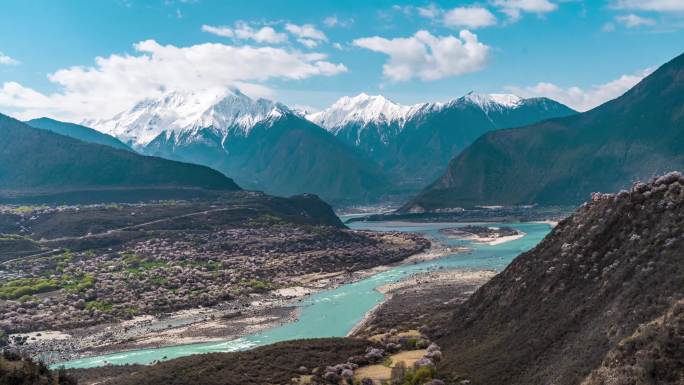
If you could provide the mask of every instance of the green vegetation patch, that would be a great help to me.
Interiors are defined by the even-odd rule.
[[[113,305],[109,303],[102,301],[95,300],[93,301],[86,302],[85,307],[88,310],[97,310],[101,312],[108,313],[112,312],[113,308]]]
[[[245,223],[249,226],[255,227],[266,226],[270,226],[288,223],[278,216],[268,213],[252,219],[250,219]]]
[[[93,287],[95,282],[95,277],[90,274],[84,274],[77,277],[63,276],[60,285],[62,288],[72,293],[78,293],[84,291],[89,288]]]
[[[0,286],[0,299],[13,300],[18,299],[24,296],[30,296],[41,293],[48,292],[60,289],[60,282],[53,279],[39,278],[19,278],[8,281]]]
[[[135,276],[139,275],[141,272],[150,270],[161,267],[165,267],[167,263],[163,261],[151,259],[144,258],[132,253],[123,253],[123,259],[126,265],[126,271]]]
[[[152,280],[152,282],[156,284],[156,285],[163,286],[167,285],[168,283],[169,282],[167,278],[163,277],[153,277]]]
[[[27,241],[32,243],[36,243],[35,241],[27,237],[21,235],[15,234],[0,234],[0,242],[19,241]]]
[[[15,214],[24,215],[33,213],[35,211],[41,210],[46,208],[46,206],[34,206],[24,205],[12,209],[11,212]]]

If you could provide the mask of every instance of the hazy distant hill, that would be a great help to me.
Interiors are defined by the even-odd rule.
[[[238,186],[229,178],[216,171],[206,167],[138,155],[130,151],[114,149],[108,146],[88,143],[40,129],[34,128],[0,113],[0,195],[6,198],[26,195],[66,193],[80,191],[116,190],[125,195],[125,190],[140,189],[182,189],[239,190]]]
[[[24,122],[28,125],[37,128],[47,130],[76,139],[86,142],[107,145],[114,148],[132,151],[132,149],[119,140],[114,137],[90,128],[76,124],[63,122],[48,118],[39,118]]]
[[[510,204],[579,204],[593,191],[615,191],[628,186],[634,181],[667,171],[684,169],[684,54],[664,65],[622,96],[585,113],[546,121],[525,127],[498,131],[483,135],[451,162],[445,174],[404,207],[404,211],[419,211],[458,206]]]

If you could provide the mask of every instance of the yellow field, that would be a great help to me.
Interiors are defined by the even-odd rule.
[[[423,357],[428,352],[424,349],[419,350],[405,351],[389,356],[392,363],[388,366],[380,364],[361,367],[355,371],[355,379],[360,380],[363,378],[371,378],[376,384],[380,384],[383,381],[388,381],[391,377],[391,368],[403,361],[407,368],[412,367],[414,363]]]

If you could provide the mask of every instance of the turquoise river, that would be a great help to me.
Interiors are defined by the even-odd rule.
[[[299,320],[232,340],[135,350],[83,358],[53,365],[74,368],[96,367],[111,364],[117,365],[136,363],[147,364],[157,360],[170,359],[194,354],[238,351],[286,340],[307,338],[345,336],[373,307],[383,300],[383,296],[374,288],[403,279],[413,274],[436,269],[490,269],[499,271],[507,266],[515,256],[535,246],[550,230],[550,226],[543,223],[526,223],[504,224],[527,233],[525,237],[497,245],[478,244],[467,241],[449,239],[438,232],[440,228],[462,226],[466,224],[442,223],[430,223],[420,224],[377,222],[358,222],[350,224],[350,228],[383,231],[405,231],[418,232],[447,245],[469,247],[471,251],[452,255],[437,259],[414,264],[400,265],[357,282],[343,285],[334,289],[318,292],[296,304],[301,306]],[[498,224],[487,224],[492,227]]]

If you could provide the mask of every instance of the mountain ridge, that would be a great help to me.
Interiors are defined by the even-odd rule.
[[[84,126],[72,123],[60,121],[45,117],[23,122],[30,126],[51,131],[63,135],[86,142],[106,145],[117,149],[121,149],[129,151],[133,151],[131,148],[116,138],[110,135],[102,133],[94,129]]]
[[[488,133],[480,137],[459,155],[452,159],[446,172],[401,209],[401,211],[428,211],[439,208],[480,205],[544,204],[549,205],[578,204],[593,191],[615,191],[625,188],[635,181],[668,171],[684,169],[684,133],[682,129],[684,97],[684,54],[662,66],[622,96],[581,114],[553,119],[527,126]]]
[[[125,192],[132,189],[190,189],[224,191],[234,191],[240,189],[231,179],[220,173],[207,167],[139,155],[128,150],[115,149],[108,146],[84,142],[46,130],[35,128],[5,115],[0,114],[0,180],[3,198],[18,197],[24,195],[104,190]]]
[[[235,178],[241,186],[283,196],[305,193],[314,193],[331,202],[369,201],[378,198],[391,183],[362,153],[337,140],[328,132],[303,118],[283,104],[263,99],[253,99],[235,90],[210,92],[169,92],[159,99],[140,102],[130,110],[121,113],[111,120],[92,122],[97,129],[108,132],[128,141],[141,153],[209,166]]]
[[[399,105],[382,96],[362,94],[352,97],[342,97],[334,106],[340,111],[303,114],[280,103],[264,99],[253,99],[237,90],[205,90],[191,92],[171,91],[156,99],[147,99],[107,120],[84,122],[97,129],[117,137],[144,154],[209,166],[235,178],[240,185],[278,195],[289,195],[310,192],[338,205],[375,202],[380,199],[413,192],[423,187],[445,169],[450,159],[483,132],[575,112],[561,104],[545,99],[524,99],[511,95],[481,95],[472,93],[446,103],[422,103],[410,106]],[[298,145],[300,141],[308,142],[307,146]]]
[[[370,96],[366,94],[341,98],[328,109],[317,113],[307,115],[307,118],[322,126],[349,145],[361,149],[387,173],[410,191],[418,191],[446,170],[449,160],[482,134],[490,131],[532,123],[555,117],[572,115],[577,112],[548,98],[532,98],[524,99],[510,94],[478,94],[471,92],[463,96],[447,102],[420,103],[408,106],[395,103],[380,95]]]

